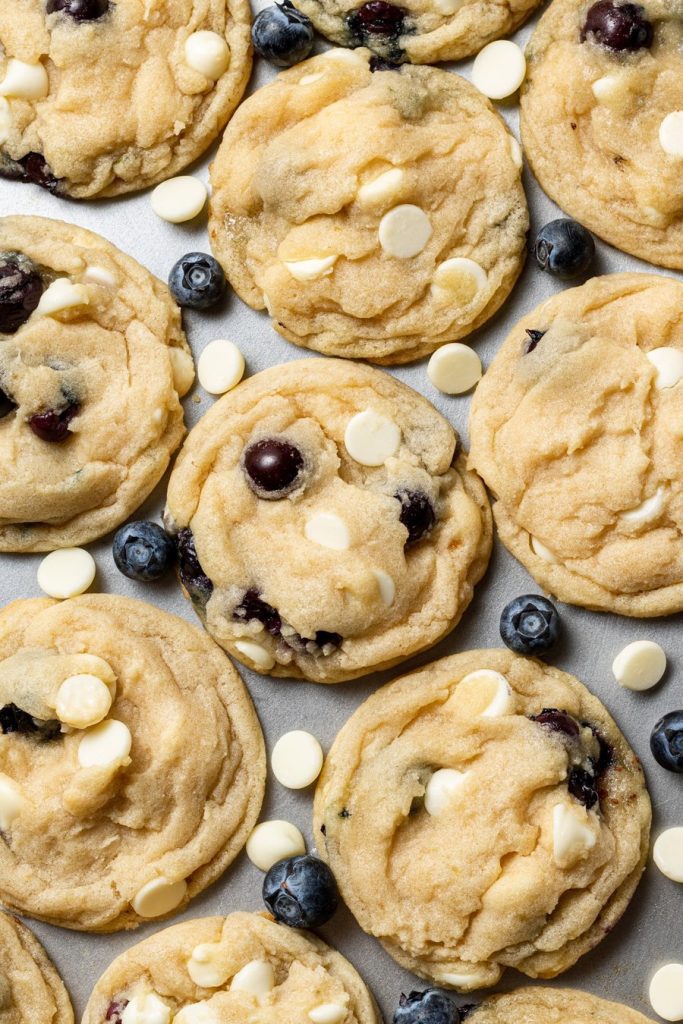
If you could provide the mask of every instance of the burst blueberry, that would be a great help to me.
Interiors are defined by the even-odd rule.
[[[170,567],[175,558],[175,547],[172,540],[158,524],[148,521],[138,521],[126,524],[118,529],[114,537],[112,552],[115,564],[121,573],[131,579],[144,582],[156,580],[163,576]]]
[[[370,0],[349,15],[349,26],[356,36],[370,35],[375,36],[380,35],[384,36],[395,37],[402,32],[405,13],[404,9],[383,0]]]
[[[203,570],[198,557],[193,532],[188,528],[182,528],[178,533],[175,539],[178,562],[178,568],[180,579],[193,601],[202,606],[208,601],[213,591],[213,583]]]
[[[256,16],[252,28],[252,40],[255,51],[271,63],[279,67],[290,67],[308,57],[313,46],[314,38],[313,28],[309,18],[295,8],[289,0],[265,8]]]
[[[573,279],[586,273],[594,260],[595,252],[595,245],[592,235],[583,226],[568,218],[559,218],[548,223],[542,227],[537,236],[534,247],[534,254],[539,267],[543,270],[563,280]]]
[[[295,445],[281,438],[263,438],[249,445],[244,452],[242,463],[249,485],[260,497],[275,500],[283,497],[296,487],[304,467],[304,460],[300,450]]]
[[[554,708],[543,708],[541,712],[535,715],[530,716],[531,720],[553,731],[562,733],[571,738],[579,737],[580,729],[578,722],[570,715],[565,711]]]
[[[269,869],[264,879],[262,893],[266,905],[280,923],[297,928],[313,928],[321,926],[331,918],[337,909],[339,898],[336,882],[330,869],[321,859],[308,855],[301,855],[279,861]]]
[[[677,773],[683,773],[683,710],[676,710],[665,715],[657,721],[651,733],[650,742],[651,751],[655,759],[661,766],[669,771]]]
[[[421,991],[411,991],[409,995],[401,994],[398,1006],[393,1017],[393,1024],[460,1024],[461,1016],[458,1006],[448,995],[432,988]]]
[[[28,419],[28,424],[35,435],[44,441],[52,443],[60,443],[66,440],[70,434],[70,424],[79,411],[78,403],[70,402],[66,407],[60,410],[49,410],[35,414]]]
[[[643,7],[633,3],[620,3],[615,0],[599,0],[589,8],[580,36],[582,43],[589,39],[613,51],[634,51],[651,47],[654,35],[653,26],[647,17]]]
[[[222,297],[226,288],[225,275],[220,265],[211,255],[200,252],[192,252],[186,254],[177,261],[171,270],[168,281],[170,290],[179,306],[195,309],[205,309],[215,305]]]
[[[0,333],[13,334],[27,321],[39,303],[43,290],[43,282],[40,274],[32,262],[23,254],[12,252],[0,254]]]
[[[422,492],[405,489],[401,489],[394,494],[401,506],[399,514],[399,519],[408,532],[406,546],[414,544],[424,538],[433,528],[436,522],[436,516],[434,508],[428,496]]]
[[[575,766],[570,770],[567,781],[567,785],[569,793],[589,810],[598,802],[599,797],[597,789],[597,783],[596,776],[591,772],[586,770],[579,766]]]
[[[500,634],[505,644],[516,653],[524,655],[536,655],[545,653],[557,643],[560,635],[560,619],[556,608],[548,599],[537,595],[525,595],[512,600],[503,610],[500,621]]]
[[[76,21],[89,21],[96,20],[104,16],[109,8],[109,0],[47,0],[46,13],[64,12]]]

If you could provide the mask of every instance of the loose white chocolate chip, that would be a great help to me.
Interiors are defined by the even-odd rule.
[[[676,157],[683,157],[683,111],[676,111],[667,115],[661,123],[659,130],[659,139],[661,147],[668,155]]]
[[[427,784],[424,796],[424,806],[429,815],[436,816],[442,813],[461,789],[470,773],[444,768],[434,772]]]
[[[463,393],[473,388],[482,376],[482,364],[476,352],[468,346],[460,343],[450,343],[440,347],[432,355],[427,366],[427,374],[432,384],[445,394],[454,395]]]
[[[12,823],[18,816],[21,812],[25,800],[19,787],[13,780],[3,773],[0,773],[0,830],[6,831],[11,827]]]
[[[12,124],[11,108],[8,102],[4,97],[0,97],[0,145],[4,144],[9,136],[11,130]]]
[[[155,188],[151,196],[151,203],[154,213],[165,221],[176,224],[191,220],[201,212],[205,205],[207,198],[207,190],[205,185],[196,178],[189,176],[179,176],[164,181]]]
[[[114,274],[102,267],[95,265],[87,267],[83,275],[83,282],[93,284],[109,288],[114,288],[117,284],[117,280]]]
[[[675,387],[683,377],[683,351],[669,347],[661,347],[647,353],[647,358],[657,370],[657,375],[655,379],[655,387],[659,390],[665,390]]]
[[[284,261],[284,265],[290,274],[297,280],[303,282],[312,281],[331,274],[337,258],[336,254],[324,257],[315,257],[302,260],[292,261]]]
[[[245,362],[243,354],[231,340],[217,339],[208,344],[200,354],[197,366],[197,371],[200,384],[208,393],[216,395],[225,393],[235,387],[242,379],[245,369]]]
[[[472,81],[476,88],[490,99],[499,100],[509,97],[519,89],[526,75],[526,62],[523,52],[517,44],[508,40],[497,40],[484,47],[475,58],[472,68]]]
[[[84,673],[69,677],[62,683],[57,693],[55,708],[57,716],[62,723],[77,729],[84,729],[97,724],[103,720],[109,712],[112,704],[112,694],[108,686],[95,675]]]
[[[650,498],[646,499],[634,508],[623,512],[620,515],[621,520],[629,524],[641,525],[650,521],[657,517],[663,511],[665,500],[665,488],[661,485]]]
[[[360,204],[371,205],[393,197],[404,182],[405,172],[399,168],[393,168],[380,174],[379,176],[359,187],[357,197]]]
[[[220,1019],[217,1015],[217,1011],[211,1007],[207,1001],[203,1001],[195,1004],[190,1004],[182,1009],[173,1019],[173,1024],[220,1024]]]
[[[132,909],[141,917],[148,919],[156,918],[166,914],[177,908],[185,898],[187,891],[187,882],[183,879],[173,882],[162,876],[152,880],[141,888],[131,902]]]
[[[666,656],[662,648],[656,643],[652,641],[635,641],[626,646],[616,657],[613,662],[612,670],[616,680],[620,685],[630,690],[641,691],[649,689],[657,684],[661,679],[666,669]]]
[[[92,727],[86,731],[79,744],[78,751],[78,760],[81,766],[85,768],[107,766],[127,762],[132,744],[132,737],[130,731],[125,723],[112,719],[107,719]]]
[[[82,594],[90,587],[94,580],[96,572],[96,564],[90,553],[80,548],[65,548],[50,553],[42,559],[37,572],[37,581],[40,588],[52,598],[65,599]]]
[[[530,545],[534,554],[546,561],[552,564],[558,564],[559,560],[550,549],[537,538],[530,536]]]
[[[148,993],[143,995],[135,996],[128,1002],[123,1011],[121,1019],[123,1024],[170,1024],[171,1018],[171,1009],[154,993]]]
[[[420,207],[412,204],[400,204],[385,214],[380,221],[378,234],[381,247],[388,255],[403,259],[412,258],[421,252],[427,244],[432,234],[432,227],[430,219]]]
[[[299,85],[308,85],[313,84],[318,81],[325,77],[326,72],[314,72],[316,73],[307,74],[301,77],[298,82]]]
[[[306,538],[315,544],[335,550],[347,550],[351,545],[350,531],[345,521],[335,514],[321,512],[313,515],[306,521],[304,531]]]
[[[0,85],[0,95],[15,98],[37,100],[47,97],[49,90],[49,81],[46,69],[41,63],[34,64],[11,58],[8,62],[5,76]]]
[[[230,968],[225,966],[221,956],[222,948],[220,943],[203,943],[194,948],[191,958],[187,964],[188,973],[193,982],[202,988],[217,988],[223,986],[230,975]]]
[[[285,858],[305,854],[306,850],[304,839],[300,831],[295,825],[283,820],[273,820],[260,823],[254,828],[247,842],[246,847],[247,855],[254,865],[262,871],[268,871],[273,864]]]
[[[347,1014],[347,1008],[337,1003],[327,1003],[320,1005],[309,1011],[308,1016],[311,1021],[315,1024],[341,1024]]]
[[[471,690],[476,690],[480,691],[482,707],[476,711],[482,717],[499,717],[512,713],[514,706],[512,690],[506,678],[499,672],[487,669],[481,669],[468,674],[460,681],[459,688],[464,686]]]
[[[228,68],[230,63],[230,50],[225,38],[213,31],[203,30],[190,34],[185,43],[185,59],[188,66],[202,74],[207,78],[214,81],[218,80]]]
[[[396,592],[396,586],[392,577],[383,570],[377,569],[371,570],[377,582],[382,600],[387,607],[392,605],[394,601]]]
[[[465,257],[454,257],[441,263],[435,270],[432,285],[432,293],[435,298],[442,302],[448,301],[463,306],[471,302],[488,283],[488,278],[485,270],[475,261]]]
[[[275,986],[275,976],[273,968],[269,962],[261,960],[254,960],[244,966],[233,978],[230,986],[230,990],[246,991],[258,997],[267,995]]]
[[[344,437],[345,446],[352,459],[362,465],[372,467],[381,466],[391,457],[397,454],[401,441],[401,431],[395,422],[371,409],[367,409],[355,415],[347,424]]]
[[[64,310],[89,304],[90,296],[87,287],[82,284],[74,284],[66,278],[56,278],[43,293],[36,309],[36,315],[43,316],[51,316]]]
[[[320,743],[312,734],[302,730],[294,730],[285,734],[276,742],[271,755],[271,766],[276,779],[285,787],[296,790],[309,786],[318,778],[323,764],[323,753]]]
[[[674,1022],[683,1020],[683,964],[671,963],[660,968],[652,977],[649,988],[649,997],[651,1005],[657,1014],[665,1020]]]
[[[683,883],[683,827],[674,827],[666,830],[659,835],[653,847],[653,860],[661,872],[668,878],[676,882]]]
[[[275,659],[267,649],[260,644],[247,639],[235,640],[235,646],[239,653],[252,663],[257,670],[262,671],[269,671],[275,664]]]
[[[575,807],[562,803],[556,805],[553,809],[553,858],[560,868],[570,868],[580,860],[584,859],[597,842],[597,833],[590,825],[587,811],[582,807]]]

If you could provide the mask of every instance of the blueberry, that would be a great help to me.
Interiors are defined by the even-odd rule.
[[[592,235],[583,226],[568,218],[559,218],[548,223],[539,231],[534,247],[534,255],[540,268],[561,279],[573,279],[585,273],[593,261],[595,254],[595,245]]]
[[[528,339],[524,344],[524,354],[528,354],[534,350],[546,332],[544,331],[532,329],[526,329],[526,334],[528,335]]]
[[[294,7],[290,0],[264,8],[255,18],[252,28],[252,40],[255,51],[271,63],[279,67],[290,67],[305,59],[310,54],[314,40],[313,28],[309,18]]]
[[[188,527],[179,531],[175,539],[180,579],[193,600],[200,605],[205,605],[213,591],[213,583],[204,572],[198,558],[193,533]]]
[[[109,8],[109,0],[47,0],[46,13],[63,12],[77,21],[87,21],[96,20],[106,14]]]
[[[595,42],[615,51],[633,51],[651,47],[653,40],[653,25],[645,16],[645,11],[642,6],[632,3],[619,3],[614,0],[599,0],[589,8],[580,36],[582,43],[589,37]]]
[[[409,995],[401,994],[398,1007],[393,1015],[393,1024],[459,1024],[461,1017],[459,1007],[449,996],[435,989],[427,989],[423,991],[411,991]]]
[[[123,575],[131,579],[141,581],[150,581],[159,579],[169,568],[174,559],[175,549],[173,542],[162,528],[154,522],[139,521],[126,524],[118,529],[114,536],[113,547],[113,556],[116,566]]]
[[[582,803],[589,810],[596,804],[599,798],[596,786],[596,776],[590,772],[578,766],[574,766],[569,773],[567,783],[569,793]]]
[[[371,73],[379,71],[395,71],[400,69],[401,65],[397,63],[391,62],[374,54],[370,57],[369,66]]]
[[[11,160],[4,156],[0,165],[0,177],[25,183],[33,183],[53,193],[58,191],[60,181],[53,173],[42,155],[31,151],[18,161]]]
[[[61,734],[61,723],[56,720],[50,720],[43,722],[38,721],[14,704],[11,703],[0,708],[0,731],[4,734],[37,735],[44,740],[50,740]]]
[[[211,255],[199,252],[186,253],[175,263],[170,273],[168,281],[170,290],[179,306],[195,309],[206,309],[216,304],[224,294],[226,286],[225,275],[220,265]]]
[[[315,633],[315,643],[322,648],[328,645],[337,648],[341,645],[343,637],[339,633],[321,630],[320,630]]]
[[[518,654],[527,655],[537,655],[549,651],[558,641],[560,634],[560,619],[556,608],[549,600],[537,595],[523,595],[508,603],[503,610],[500,621],[500,634],[506,646]]]
[[[243,453],[242,464],[249,486],[261,497],[276,500],[283,497],[296,486],[304,466],[304,459],[299,449],[291,443],[280,438],[264,438],[249,445]]]
[[[123,1013],[130,1000],[126,999],[122,999],[118,1000],[115,1000],[110,1003],[105,1014],[105,1021],[109,1024],[122,1024]]]
[[[17,408],[18,406],[4,390],[0,389],[0,419],[4,418]]]
[[[676,773],[683,773],[683,710],[676,710],[665,715],[657,721],[651,733],[650,742],[651,751],[655,759],[663,768]]]
[[[408,538],[405,546],[416,543],[428,534],[433,528],[436,522],[436,515],[430,499],[422,492],[401,489],[394,494],[395,498],[401,503],[401,510],[399,514],[400,521],[408,531]]]
[[[30,427],[34,434],[42,440],[53,443],[63,442],[70,434],[69,426],[71,421],[77,414],[79,410],[79,405],[71,401],[63,410],[50,410],[31,416],[28,421]]]
[[[271,636],[280,636],[282,621],[280,616],[276,609],[262,600],[256,590],[252,589],[245,593],[240,604],[233,610],[233,618],[246,622],[254,620],[259,621]]]
[[[13,252],[0,254],[0,333],[13,334],[27,321],[39,303],[43,290],[43,281],[37,269],[29,259],[20,253]]]
[[[270,868],[265,877],[262,890],[264,902],[278,921],[295,928],[312,928],[321,926],[331,918],[337,909],[339,898],[336,882],[330,868],[320,859],[310,855],[302,855],[279,861]]]
[[[571,738],[579,737],[580,729],[578,722],[570,715],[565,711],[553,708],[544,708],[539,714],[530,716],[531,720],[554,731],[562,733]]]
[[[402,33],[405,10],[384,0],[370,0],[350,14],[348,19],[349,27],[355,35],[361,37],[366,34],[396,37]]]

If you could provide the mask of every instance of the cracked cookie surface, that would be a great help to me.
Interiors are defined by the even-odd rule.
[[[441,986],[467,991],[495,984],[507,966],[533,977],[554,977],[603,939],[628,905],[648,856],[650,804],[640,764],[604,707],[577,679],[558,670],[502,650],[480,650],[444,658],[381,688],[356,711],[339,733],[329,753],[315,794],[314,831],[321,856],[331,864],[343,898],[363,929],[378,938],[401,965]]]
[[[0,912],[0,1024],[73,1024],[74,1016],[69,997],[59,975],[38,941],[28,929],[16,919]]]
[[[491,996],[469,1012],[468,1017],[475,1024],[560,1024],[569,1020],[573,1024],[611,1024],[615,1021],[625,1024],[653,1024],[650,1020],[637,1011],[626,1006],[602,999],[592,994],[572,989],[560,989],[537,986],[532,988],[522,988],[503,994]]]
[[[472,403],[470,466],[480,473],[495,497],[494,514],[501,540],[546,590],[564,601],[632,616],[657,616],[683,609],[683,481],[681,471],[683,456],[683,284],[667,277],[641,274],[618,274],[595,278],[583,286],[557,294],[521,320],[507,338],[478,387]]]
[[[523,264],[528,214],[522,185],[520,148],[488,101],[462,77],[432,68],[407,65],[384,71],[370,51],[335,49],[297,65],[249,98],[232,120],[211,170],[210,238],[212,247],[239,296],[255,309],[268,308],[274,329],[296,344],[328,354],[389,363],[411,362],[447,342],[466,336],[492,316],[510,292]]]

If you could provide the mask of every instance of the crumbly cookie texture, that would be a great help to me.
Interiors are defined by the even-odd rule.
[[[421,357],[445,342],[464,337],[487,320],[508,296],[523,264],[528,214],[521,179],[520,148],[488,101],[461,77],[433,68],[407,65],[386,71],[368,49],[335,50],[301,63],[246,100],[227,129],[211,172],[213,188],[210,211],[211,245],[239,296],[255,309],[268,308],[274,328],[293,343],[331,355],[365,358],[382,363],[401,363]]]
[[[483,485],[456,454],[457,438],[449,423],[420,395],[382,371],[338,360],[311,359],[293,362],[261,372],[218,401],[191,432],[169,479],[166,526],[178,535],[181,579],[208,631],[231,655],[262,672],[324,683],[338,682],[390,665],[435,643],[458,622],[487,566],[491,545],[491,517]],[[285,471],[289,465],[297,470],[280,490],[263,491],[250,474],[264,469]]]
[[[99,980],[85,1010],[82,1024],[119,1023],[124,1010],[131,1005],[136,1010],[157,1004],[158,1018],[186,1024],[202,1020],[239,1021],[258,1020],[260,1024],[299,1024],[310,1019],[348,1024],[382,1024],[372,996],[351,964],[314,935],[279,925],[266,915],[238,912],[225,917],[196,919],[162,930],[118,957]],[[308,1017],[319,1009],[320,1015]]]
[[[0,175],[34,181],[59,194],[80,198],[112,196],[146,187],[169,177],[196,159],[219,134],[242,95],[251,71],[250,14],[247,0],[107,0],[89,6],[107,9],[95,20],[81,20],[60,9],[48,14],[45,0],[16,0],[0,6],[0,81],[11,81],[0,103]],[[30,68],[15,86],[17,68],[13,60]],[[43,76],[42,88],[35,87],[35,77]]]
[[[625,1024],[653,1024],[650,1020],[637,1011],[623,1005],[601,999],[591,994],[573,989],[560,989],[538,986],[531,988],[523,988],[487,998],[467,1015],[474,1024],[560,1024],[569,1020],[574,1024],[611,1024],[615,1021]]]
[[[14,917],[0,913],[0,1024],[74,1024],[74,1015],[68,994],[57,972],[40,944],[30,931]]]
[[[638,0],[642,16],[652,25],[652,43],[632,51],[617,51],[599,43],[592,32],[581,38],[590,4],[584,0],[555,0],[541,19],[526,50],[528,73],[521,100],[522,134],[526,156],[543,189],[570,214],[613,245],[650,262],[678,269],[683,267],[683,147],[678,155],[665,151],[660,134],[664,120],[676,112],[683,121],[683,20],[680,5],[666,0]]]
[[[61,926],[88,931],[110,932],[177,911],[218,877],[238,854],[257,818],[265,785],[265,755],[260,727],[244,686],[225,656],[202,631],[147,604],[122,597],[96,595],[57,602],[39,599],[15,601],[0,612],[0,899],[11,909]]]
[[[596,278],[581,287],[559,293],[521,320],[510,334],[479,385],[472,404],[470,466],[481,474],[495,497],[494,515],[502,541],[547,591],[568,602],[637,617],[664,615],[683,610],[683,547],[680,533],[683,522],[683,385],[683,284],[667,277],[639,274],[618,274]]]
[[[33,217],[0,218],[0,274],[8,262],[29,268],[41,297],[37,307],[13,333],[0,333],[0,551],[41,551],[89,542],[116,527],[141,504],[163,475],[185,432],[180,397],[188,391],[194,378],[193,360],[181,326],[180,312],[164,284],[101,237],[70,224]],[[68,419],[68,431],[57,443],[35,433],[29,421],[47,414]]]
[[[314,828],[320,854],[332,867],[344,899],[363,929],[379,938],[391,955],[409,970],[442,986],[467,991],[495,984],[507,966],[533,977],[552,977],[567,969],[609,932],[630,901],[648,856],[650,804],[640,764],[600,701],[571,675],[503,650],[479,650],[448,657],[383,687],[360,707],[339,733],[327,758],[315,795]]]

